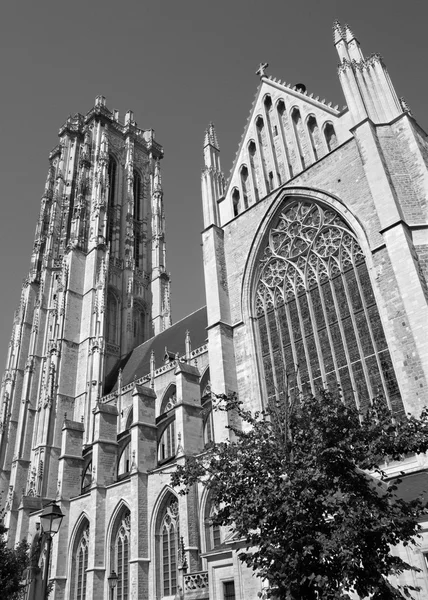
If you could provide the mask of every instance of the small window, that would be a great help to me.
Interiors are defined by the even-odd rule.
[[[176,449],[175,436],[175,421],[173,420],[165,429],[163,433],[159,444],[158,453],[158,459],[160,462],[165,461],[175,456]]]
[[[226,600],[235,600],[235,589],[234,582],[233,580],[231,581],[223,582],[223,599]]]
[[[120,456],[118,464],[118,477],[124,476],[125,475],[129,473],[130,469],[130,443],[128,443],[123,450]]]
[[[85,470],[82,479],[81,493],[83,494],[89,491],[92,481],[92,461],[90,461]]]
[[[276,124],[274,127],[274,132],[273,130],[274,136],[275,138],[278,134],[278,130]]]

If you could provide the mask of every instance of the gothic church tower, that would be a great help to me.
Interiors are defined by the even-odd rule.
[[[23,285],[19,309],[16,313],[1,393],[0,491],[7,504],[10,535],[14,534],[21,495],[55,498],[62,425],[67,418],[83,424],[85,445],[91,444],[93,433],[93,412],[98,400],[106,390],[106,378],[116,364],[134,348],[171,324],[169,301],[169,277],[165,268],[165,227],[160,167],[163,149],[155,140],[154,130],[138,128],[131,111],[126,112],[124,124],[120,123],[118,111],[109,111],[104,96],[98,96],[93,107],[86,116],[79,114],[69,118],[59,131],[60,143],[50,152],[48,173],[37,226],[30,273]]]

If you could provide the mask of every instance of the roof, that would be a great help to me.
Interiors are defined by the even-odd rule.
[[[171,353],[183,356],[185,352],[185,344],[186,332],[189,331],[191,346],[194,350],[207,342],[207,313],[205,305],[176,323],[167,329],[138,346],[119,362],[106,379],[104,393],[109,393],[117,389],[117,381],[119,369],[122,369],[122,385],[124,386],[150,373],[150,361],[152,352],[154,353],[156,369],[164,364],[165,348]]]

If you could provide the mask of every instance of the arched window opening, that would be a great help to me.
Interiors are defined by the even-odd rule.
[[[255,297],[262,359],[268,399],[279,399],[288,387],[288,393],[313,392],[325,385],[340,386],[344,399],[354,399],[361,409],[376,395],[382,393],[394,412],[402,412],[403,406],[393,366],[363,253],[354,234],[336,211],[330,207],[307,200],[291,200],[285,203],[271,230],[259,262]]]
[[[272,100],[270,96],[266,96],[264,102],[265,114],[268,132],[267,133],[269,140],[269,146],[272,151],[273,164],[269,172],[269,188],[271,192],[274,189],[276,184],[273,179],[273,173],[275,172],[277,177],[277,181],[280,185],[286,178],[283,163],[282,149],[278,137],[278,133],[277,126],[273,124],[275,117]],[[272,155],[268,152],[269,161]]]
[[[133,422],[133,408],[132,406],[128,414],[125,427],[125,430],[129,430]]]
[[[107,296],[107,314],[106,312],[107,321],[106,325],[107,331],[107,342],[111,344],[117,345],[118,341],[119,321],[119,300],[115,293],[111,290],[109,290]]]
[[[175,429],[175,417],[165,428],[161,436],[160,441],[158,447],[158,460],[160,463],[171,459],[175,457],[176,450]]]
[[[85,518],[80,527],[75,539],[74,549],[72,559],[72,596],[73,600],[86,600],[88,557],[89,535],[89,523]]]
[[[322,150],[323,148],[321,140],[320,133],[316,119],[312,114],[308,119],[307,123],[309,135],[314,156],[315,160],[319,160],[323,154]]]
[[[257,175],[256,166],[256,146],[254,141],[251,141],[248,147],[249,156],[250,162],[251,173],[253,181],[255,197],[255,201],[258,202],[260,198],[259,193],[259,183]]]
[[[246,166],[245,165],[241,168],[240,172],[241,182],[243,194],[243,197],[244,209],[247,209],[249,204],[249,197],[251,201],[251,193],[249,188],[248,179],[248,170]]]
[[[168,503],[161,516],[160,526],[158,530],[158,551],[157,555],[160,567],[159,572],[161,597],[166,597],[173,596],[177,591],[178,559],[178,551],[180,540],[178,501],[175,497],[171,495]]]
[[[134,209],[134,220],[141,220],[142,216],[141,215],[141,178],[138,172],[134,170],[133,177],[133,187]]]
[[[116,591],[116,596],[117,600],[129,600],[129,570],[130,548],[130,537],[131,517],[129,509],[123,509],[120,514],[113,529],[113,548],[112,565],[118,577]]]
[[[290,179],[294,176],[293,163],[297,172],[297,167],[296,156],[291,141],[292,135],[284,101],[280,100],[277,105],[278,119],[280,124],[285,155],[282,163],[288,170]],[[284,181],[287,179],[284,175]]]
[[[261,160],[262,176],[264,180],[267,193],[270,191],[268,178],[267,174],[269,169],[267,159],[269,151],[268,143],[268,139],[265,126],[264,121],[262,117],[258,117],[256,121],[256,127],[260,150]]]
[[[160,412],[161,415],[166,413],[170,411],[177,403],[176,387],[174,384],[169,386],[165,395],[162,401]]]
[[[202,411],[204,444],[205,446],[211,444],[214,440],[214,427],[213,418],[212,401],[211,384],[209,378],[209,369],[207,369],[200,382]]]
[[[337,139],[334,127],[332,123],[327,123],[324,129],[324,133],[328,149],[330,151],[334,150],[337,146],[338,145],[337,140]]]
[[[236,187],[233,191],[232,196],[233,209],[233,213],[236,218],[240,212],[240,196],[239,191]]]
[[[222,532],[221,527],[217,524],[213,522],[217,514],[217,510],[210,500],[206,503],[205,516],[205,535],[206,547],[207,551],[212,551],[217,549],[222,546],[223,541],[222,536]]]
[[[134,308],[133,315],[133,327],[134,341],[136,346],[142,344],[145,339],[144,335],[145,329],[145,313],[143,307],[138,305]]]
[[[122,478],[127,475],[128,475],[130,471],[131,459],[130,447],[130,443],[128,442],[122,451],[119,457],[118,463],[117,474],[118,479]]]
[[[117,169],[117,164],[115,160],[111,155],[109,159],[108,170],[108,178],[109,184],[108,199],[107,222],[107,242],[109,242],[111,247],[113,240],[113,233],[115,222],[116,191]]]
[[[308,166],[309,162],[307,159],[307,154],[306,141],[305,134],[299,109],[294,108],[292,112],[292,118],[294,129],[298,153],[299,154],[302,166],[303,170]]]
[[[83,473],[81,489],[81,493],[83,494],[89,491],[90,487],[92,483],[92,461],[90,461],[86,467]]]

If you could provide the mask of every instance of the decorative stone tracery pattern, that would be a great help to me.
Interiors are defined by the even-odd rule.
[[[336,211],[329,207],[310,201],[291,200],[285,203],[271,230],[259,263],[256,287],[255,308],[258,321],[265,379],[269,398],[278,397],[288,385],[289,392],[296,387],[304,392],[314,392],[323,385],[339,384],[345,398],[353,398],[361,408],[378,393],[382,393],[396,412],[404,410],[363,253],[353,233]]]

